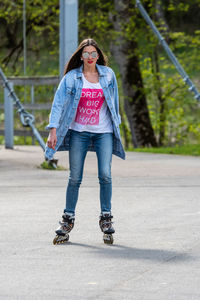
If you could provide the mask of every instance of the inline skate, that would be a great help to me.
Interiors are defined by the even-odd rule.
[[[112,220],[113,216],[108,212],[104,212],[103,214],[102,212],[99,218],[99,225],[103,234],[103,240],[105,244],[113,244],[114,240],[113,237],[113,233],[114,235],[115,231],[112,225],[113,224]]]
[[[62,221],[58,223],[60,224],[59,228],[55,231],[56,235],[56,236],[53,241],[54,246],[55,245],[58,244],[62,244],[68,241],[69,239],[69,232],[73,229],[74,225],[75,217],[64,213],[62,217]]]

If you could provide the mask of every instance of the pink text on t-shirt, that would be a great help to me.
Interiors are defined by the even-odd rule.
[[[103,94],[103,90],[101,89],[97,89],[83,88],[82,91],[77,110],[75,120],[76,123],[87,125],[85,124],[94,125],[98,125],[99,123],[99,113],[104,102],[105,98]]]

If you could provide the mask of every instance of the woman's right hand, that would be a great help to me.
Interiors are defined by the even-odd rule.
[[[56,143],[57,143],[56,128],[51,128],[50,131],[47,141],[47,145],[48,147],[53,149],[54,151],[55,149]]]

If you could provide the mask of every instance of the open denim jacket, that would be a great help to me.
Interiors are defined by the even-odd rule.
[[[75,119],[76,112],[81,95],[83,84],[82,77],[82,73],[83,65],[78,68],[72,70],[67,73],[62,79],[59,85],[55,94],[54,99],[51,110],[49,124],[45,129],[56,128],[57,139],[57,143],[54,150],[50,148],[46,145],[45,154],[46,159],[52,159],[56,151],[64,151],[69,150],[69,143],[70,135],[68,130],[71,123]],[[114,73],[112,69],[106,66],[96,64],[97,69],[99,74],[99,79],[110,113],[113,124],[114,139],[113,148],[113,153],[123,159],[125,159],[125,153],[122,144],[120,135],[119,124],[121,123],[121,119],[119,113],[119,107],[118,90],[116,78]],[[91,142],[88,149],[90,151],[94,151],[94,146]]]

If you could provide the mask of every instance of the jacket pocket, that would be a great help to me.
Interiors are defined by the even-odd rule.
[[[109,83],[108,81],[108,87],[109,89],[113,89],[114,88],[113,83],[111,80]]]
[[[75,95],[75,88],[72,88],[68,87],[67,86],[66,91],[67,96],[71,96]]]

